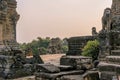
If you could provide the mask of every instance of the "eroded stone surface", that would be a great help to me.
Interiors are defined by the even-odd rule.
[[[96,39],[96,36],[82,36],[78,37],[72,37],[67,40],[68,42],[68,50],[67,55],[73,55],[73,56],[77,55],[81,55],[82,50],[89,40],[91,40],[91,41]]]
[[[74,69],[91,69],[93,67],[92,62],[92,58],[88,57],[80,56],[65,56],[61,57],[60,61],[60,65],[72,66]]]
[[[109,72],[105,71],[107,72],[101,72],[101,80],[119,80],[117,74],[113,72]]]
[[[16,6],[17,4],[16,0],[1,0],[0,3],[0,50],[2,48],[6,48],[3,46],[7,45],[8,46],[12,46],[12,49],[14,47],[15,49],[17,45],[16,42],[16,27],[17,21],[18,21],[20,16],[19,15],[16,10]]]
[[[52,73],[56,73],[60,72],[60,69],[56,66],[52,64],[38,64],[36,65],[36,69],[39,73],[40,72]]]
[[[99,72],[97,71],[90,71],[86,72],[83,76],[83,80],[100,80],[99,76]]]
[[[64,76],[59,79],[61,80],[83,80],[83,79],[82,75],[67,75],[69,76]]]
[[[59,80],[63,80],[59,78],[63,77],[61,76],[68,75],[80,75],[84,73],[84,71],[82,70],[74,70],[72,71],[66,71],[58,73],[47,73],[41,72],[43,73],[37,73],[35,74],[36,78],[36,80],[45,80],[43,79],[48,80],[54,80],[58,79]]]

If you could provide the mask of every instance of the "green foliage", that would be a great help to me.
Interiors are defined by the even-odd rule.
[[[32,42],[28,43],[26,43],[20,44],[20,48],[27,53],[29,53],[31,50],[33,54],[47,54],[48,51],[47,50],[51,39],[48,37],[45,38],[37,37],[37,40],[33,40]],[[64,40],[62,40],[62,49],[63,53],[66,53],[68,49],[67,42]]]
[[[34,54],[37,54],[40,53],[40,54],[46,54],[47,53],[47,47],[48,47],[50,40],[49,38],[46,38],[45,39],[40,37],[38,37],[37,40],[34,40],[32,42],[29,43],[23,43],[23,44],[20,44],[20,46],[22,50],[26,51],[26,52],[29,52],[29,50],[32,50],[32,52]],[[39,47],[42,50],[39,52]],[[40,53],[41,52],[41,53]]]
[[[47,53],[47,49],[45,47],[41,47],[41,54],[46,54]]]
[[[84,56],[88,56],[93,58],[93,61],[97,59],[98,58],[99,50],[99,42],[96,40],[92,41],[88,41],[86,45],[83,50],[82,55]]]
[[[68,50],[68,46],[67,45],[63,45],[62,47],[63,53],[66,53]]]
[[[63,53],[67,53],[68,49],[68,45],[67,38],[64,38],[62,41],[62,49]]]

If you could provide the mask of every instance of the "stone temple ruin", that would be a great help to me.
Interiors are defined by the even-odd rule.
[[[37,54],[32,57],[34,58],[26,58],[24,54],[20,49],[17,43],[16,38],[16,27],[17,21],[18,21],[20,16],[16,11],[17,4],[16,0],[0,0],[0,79],[1,80],[1,78],[8,79],[10,78],[11,79],[24,76],[32,75],[35,71],[35,64],[39,63],[43,63],[41,59]]]
[[[40,80],[41,77],[41,79],[45,79],[52,80],[50,79],[56,80],[54,79],[61,80],[120,80],[120,61],[119,63],[120,57],[119,58],[120,50],[120,13],[120,0],[112,0],[112,7],[110,8],[106,8],[104,11],[104,13],[102,19],[102,30],[97,33],[95,27],[92,28],[92,36],[91,36],[72,37],[68,39],[68,44],[69,50],[67,54],[60,59],[60,72],[55,73],[44,72],[46,73],[39,72],[36,75],[36,79]],[[99,64],[97,67],[93,67],[95,66],[91,60],[91,58],[87,57],[80,56],[80,54],[82,51],[81,49],[84,47],[87,42],[87,41],[91,40],[95,40],[95,39],[99,40],[100,44],[99,50],[100,48],[100,50],[98,58],[100,63]],[[79,73],[75,72],[77,71],[81,72]]]
[[[17,2],[14,0],[1,0],[0,3],[0,51],[3,50],[5,50],[5,48],[8,48],[8,44],[10,46],[12,46],[12,48],[17,48],[16,35],[16,27],[17,21],[18,21],[20,16],[16,11],[16,6]]]
[[[112,0],[112,7],[110,8],[106,8],[103,15],[102,20],[102,30],[100,30],[97,34],[95,26],[92,29],[92,36],[88,36],[72,37],[67,40],[68,42],[68,47],[69,49],[66,55],[62,56],[60,60],[60,65],[46,64],[44,64],[44,63],[38,54],[32,56],[34,57],[30,58],[26,58],[25,54],[21,51],[18,44],[17,45],[16,36],[16,28],[17,20],[18,22],[20,16],[16,11],[16,7],[17,3],[16,0],[0,0],[0,80],[12,79],[20,77],[33,75],[35,76],[35,80],[120,80],[120,56],[119,58],[120,52],[120,0]],[[87,42],[91,40],[95,40],[96,38],[100,43],[98,60],[95,62],[93,62],[91,57],[89,57],[81,56],[82,49],[86,44]],[[51,49],[52,46],[53,51],[55,51],[57,47],[53,44],[58,40],[54,39],[56,40],[53,39],[50,45],[49,45]],[[94,64],[98,64],[97,66]],[[59,46],[59,45],[60,44],[56,45]]]
[[[52,38],[50,41],[48,48],[48,53],[53,54],[63,53],[62,48],[62,41],[58,38]]]
[[[100,61],[99,68],[99,69],[101,73],[101,79],[104,80],[119,80],[120,74],[119,69],[120,71],[120,62],[119,64],[120,56],[119,58],[120,50],[120,0],[112,0],[112,7],[110,8],[106,8],[104,12],[104,15],[102,19],[103,19],[103,30],[102,28],[101,33],[102,31],[106,33],[106,37],[104,37],[104,40],[105,44],[101,47],[105,46],[104,52],[100,51],[103,52],[99,55],[105,55],[105,60],[101,62]],[[107,77],[108,76],[110,77]]]

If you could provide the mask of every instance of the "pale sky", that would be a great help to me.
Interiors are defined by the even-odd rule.
[[[17,10],[20,15],[20,20],[18,21],[17,28],[17,41],[20,42],[29,42],[38,37],[44,37],[42,38],[49,37],[58,37],[62,38],[67,37],[67,38],[75,36],[82,36],[91,35],[91,29],[92,27],[96,27],[98,32],[101,28],[101,18],[103,14],[104,9],[107,7],[111,7],[111,4],[112,0],[17,0],[18,2]]]

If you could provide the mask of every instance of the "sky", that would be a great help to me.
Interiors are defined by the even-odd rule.
[[[38,37],[43,37],[41,38],[50,37],[58,37],[63,38],[67,37],[67,38],[75,36],[82,36],[91,35],[91,28],[95,26],[98,32],[101,28],[101,18],[103,14],[104,9],[107,7],[111,7],[112,0],[17,0],[17,11],[20,15],[20,18],[17,25],[17,41],[21,43],[25,42],[29,42]]]

